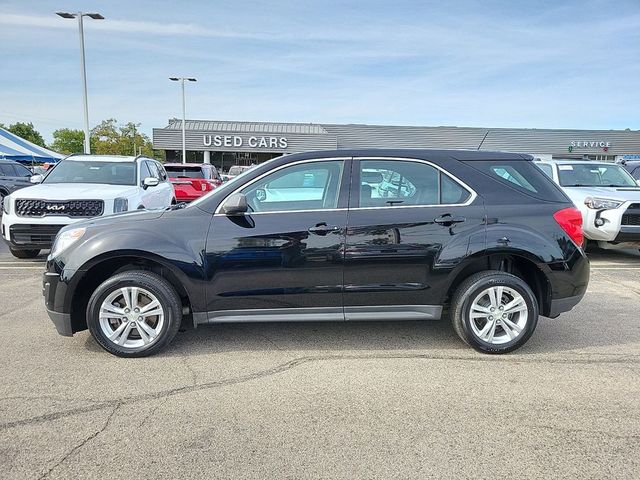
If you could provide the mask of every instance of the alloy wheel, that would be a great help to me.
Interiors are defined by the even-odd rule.
[[[471,328],[476,337],[484,342],[495,345],[511,342],[520,336],[525,329],[528,320],[529,310],[524,297],[514,289],[504,286],[495,286],[483,290],[472,302],[469,315]]]
[[[99,312],[99,322],[101,330],[108,340],[119,346],[127,348],[134,348],[147,347],[156,341],[161,331],[165,321],[165,312],[157,297],[148,290],[140,287],[131,286],[117,289],[108,295],[102,303]]]

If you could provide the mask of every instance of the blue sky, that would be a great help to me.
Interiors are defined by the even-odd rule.
[[[178,84],[168,81],[168,76],[196,76],[199,83],[188,85],[187,118],[207,119],[376,124],[555,128],[640,129],[640,1],[358,1],[144,1],[0,0],[0,38],[3,72],[0,82],[0,122],[31,121],[48,137],[56,127],[82,127],[77,23],[54,16],[54,11],[99,11],[107,20],[85,22],[90,118],[92,125],[105,118],[139,122],[147,134],[181,112]]]

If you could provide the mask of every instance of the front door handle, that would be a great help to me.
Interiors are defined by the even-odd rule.
[[[446,226],[451,226],[454,224],[461,223],[466,221],[466,217],[455,217],[449,214],[446,214],[441,216],[434,219],[434,222],[441,225]]]
[[[314,234],[323,236],[329,234],[327,233],[336,232],[340,230],[340,227],[336,226],[329,226],[324,222],[316,224],[308,229],[309,232]]]

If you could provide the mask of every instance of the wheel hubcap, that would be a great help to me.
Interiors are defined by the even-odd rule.
[[[520,336],[524,330],[528,319],[528,309],[524,297],[514,289],[502,286],[488,288],[479,294],[472,303],[470,313],[470,325],[473,332],[480,340],[494,345],[508,343]]]
[[[156,340],[163,327],[165,314],[161,304],[155,295],[146,289],[138,287],[125,287],[114,291],[104,300],[100,308],[99,324],[104,335],[114,344],[127,348],[136,348],[148,346]]]

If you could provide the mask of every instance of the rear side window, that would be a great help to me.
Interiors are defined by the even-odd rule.
[[[489,160],[487,161],[470,161],[465,163],[500,182],[511,187],[516,190],[542,200],[561,202],[566,202],[567,199],[560,189],[554,184],[552,180],[530,161],[502,161],[498,160],[494,161]]]
[[[550,178],[553,179],[553,168],[551,165],[542,163],[533,163]]]

